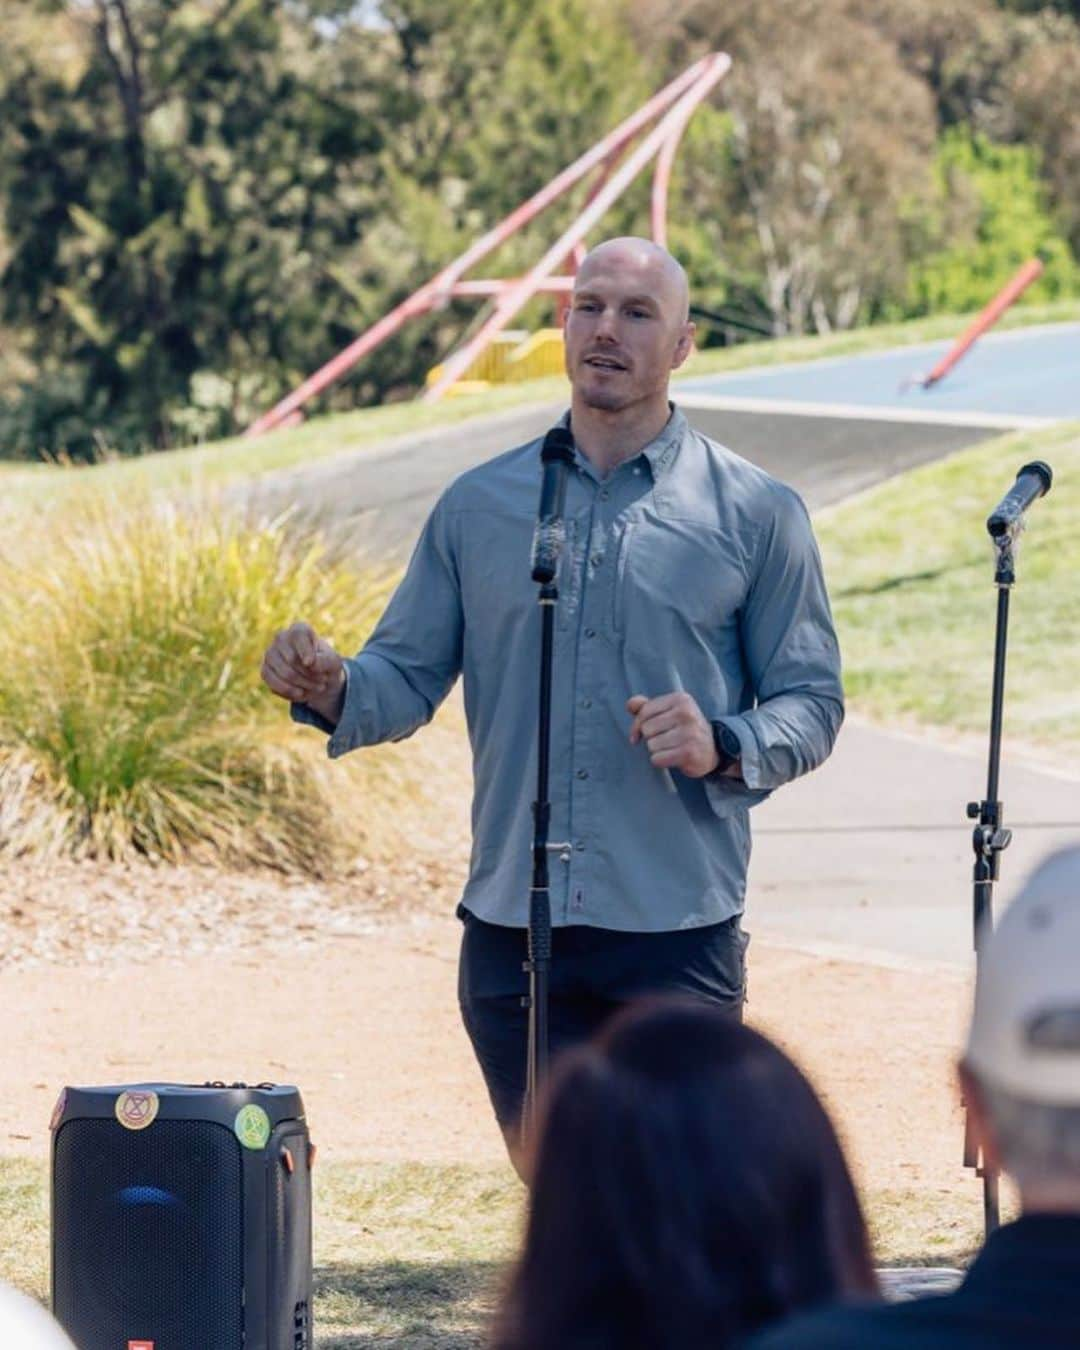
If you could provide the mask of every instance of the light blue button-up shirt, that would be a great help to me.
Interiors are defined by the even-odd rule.
[[[828,757],[844,715],[839,655],[816,545],[805,508],[795,492],[693,429],[676,409],[662,433],[603,479],[580,452],[568,477],[554,654],[549,838],[569,845],[550,859],[553,925],[583,924],[619,930],[660,931],[714,924],[742,912],[750,850],[749,807]],[[536,770],[540,611],[529,564],[542,475],[538,439],[466,472],[447,488],[426,523],[404,577],[364,650],[346,662],[347,687],[341,719],[327,741],[329,755],[408,736],[429,720],[461,674],[474,767],[473,848],[463,904],[489,923],[527,925]],[[626,700],[635,693],[653,697],[684,689],[710,720],[722,720],[740,740],[742,778],[694,779],[653,769],[645,744],[630,745]],[[310,708],[293,704],[293,719],[330,729]]]

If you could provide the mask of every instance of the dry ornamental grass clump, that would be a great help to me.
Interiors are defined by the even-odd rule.
[[[179,505],[150,500],[62,513],[64,532],[47,539],[9,536],[0,558],[0,851],[122,858],[134,852],[163,859],[198,858],[325,872],[358,839],[339,777],[332,789],[322,741],[291,727],[284,705],[265,690],[258,673],[263,651],[276,630],[302,616],[346,651],[355,650],[381,611],[390,587],[389,577],[332,560],[317,537],[295,537],[282,520],[254,525],[208,501]],[[379,779],[378,757],[360,775]]]

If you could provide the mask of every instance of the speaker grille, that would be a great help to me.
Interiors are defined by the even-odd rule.
[[[211,1122],[159,1120],[142,1132],[129,1131],[111,1119],[76,1119],[63,1125],[56,1136],[54,1162],[54,1313],[81,1350],[115,1350],[138,1338],[154,1342],[155,1350],[235,1350],[243,1344],[243,1187],[240,1145],[228,1128]]]

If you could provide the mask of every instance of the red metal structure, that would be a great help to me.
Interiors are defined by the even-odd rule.
[[[711,53],[695,63],[436,275],[376,323],[247,429],[246,435],[255,435],[301,421],[303,404],[340,378],[409,320],[442,306],[451,298],[467,296],[493,297],[494,309],[472,338],[445,361],[440,377],[424,395],[429,402],[441,397],[535,294],[548,293],[566,297],[584,250],[584,237],[652,159],[656,158],[651,199],[651,227],[654,241],[665,245],[668,185],[676,151],[693,111],[727,72],[732,61],[725,53]],[[596,168],[600,171],[582,211],[524,277],[465,280],[466,273]],[[618,163],[632,142],[648,127],[652,127],[622,163]]]
[[[1007,284],[984,309],[980,312],[945,355],[926,375],[916,377],[910,382],[919,384],[925,389],[930,388],[944,378],[974,344],[1042,273],[1045,267],[1039,258],[1034,258],[1024,264]]]

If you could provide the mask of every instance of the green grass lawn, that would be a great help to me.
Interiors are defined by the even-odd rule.
[[[905,474],[821,513],[816,521],[844,656],[846,689],[852,706],[882,721],[936,724],[963,732],[984,732],[988,728],[996,599],[993,554],[984,521],[1026,461],[1043,458],[1056,471],[1053,491],[1031,509],[1018,554],[1017,583],[1011,596],[1004,736],[1068,753],[1080,745],[1080,423],[1039,432],[1011,434]]]
[[[515,1251],[522,1215],[523,1191],[508,1169],[457,1165],[338,1163],[315,1169],[316,1346],[326,1350],[479,1350],[507,1263]],[[974,1180],[969,1194],[873,1190],[865,1197],[879,1264],[964,1264],[980,1242],[981,1202]],[[8,1281],[45,1301],[48,1288],[48,1208],[46,1167],[27,1160],[0,1159],[0,1267]]]
[[[511,408],[563,397],[568,387],[562,378],[501,386],[483,393],[451,398],[435,405],[408,402],[317,418],[295,429],[272,432],[257,438],[238,437],[182,449],[104,462],[90,467],[8,464],[0,480],[0,515],[11,510],[21,514],[82,501],[96,492],[109,501],[128,494],[137,499],[156,492],[181,493],[194,488],[209,489],[256,478],[272,472],[380,446],[398,436],[415,434]]]
[[[485,1330],[507,1262],[516,1246],[524,1193],[510,1170],[452,1165],[336,1164],[315,1168],[315,1313],[317,1350],[422,1350],[470,1350],[485,1344]],[[0,1159],[0,1269],[5,1280],[47,1302],[49,1257],[48,1179],[46,1166],[23,1159]]]

